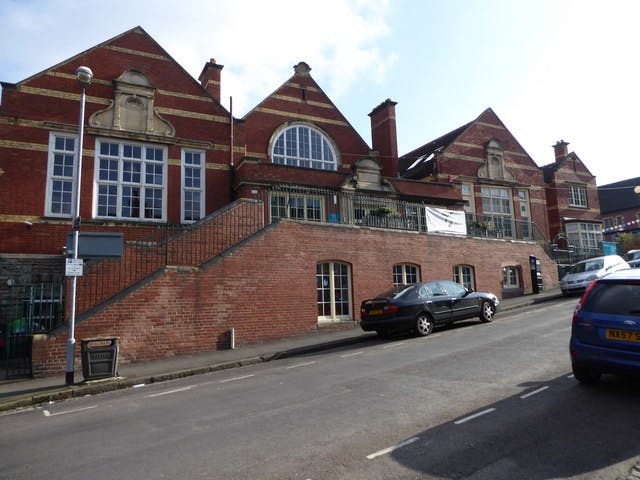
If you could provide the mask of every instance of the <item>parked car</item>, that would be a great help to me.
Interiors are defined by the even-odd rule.
[[[631,268],[639,268],[640,266],[640,250],[635,249],[637,250],[629,250],[626,254],[626,259]]]
[[[582,383],[593,383],[598,381],[602,373],[611,373],[640,374],[640,270],[630,269],[611,273],[592,283],[579,302],[574,312],[570,344],[570,353],[574,377]]]
[[[428,336],[436,326],[474,317],[478,317],[484,322],[491,322],[499,304],[498,298],[490,293],[474,292],[452,281],[440,280],[395,287],[361,303],[361,328],[365,331],[375,331],[381,336],[385,338],[396,332],[403,331],[413,331],[421,336]]]
[[[617,255],[608,255],[597,257],[579,262],[572,266],[570,273],[564,276],[560,282],[560,288],[563,295],[567,296],[574,293],[583,293],[592,281],[602,277],[606,274],[620,270],[630,268],[629,264],[621,257]]]

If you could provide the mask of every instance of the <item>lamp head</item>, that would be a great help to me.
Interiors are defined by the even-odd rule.
[[[93,76],[92,70],[88,67],[84,66],[79,66],[76,71],[76,78],[79,84],[83,89],[89,86],[92,80]]]

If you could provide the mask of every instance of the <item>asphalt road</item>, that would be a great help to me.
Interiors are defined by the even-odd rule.
[[[626,475],[640,456],[640,439],[637,406],[640,383],[624,378],[607,378],[595,388],[584,388],[571,377],[567,346],[575,298],[497,315],[493,323],[466,322],[422,338],[401,336],[307,356],[287,359],[64,402],[0,416],[0,479],[116,479],[368,479],[613,479]]]

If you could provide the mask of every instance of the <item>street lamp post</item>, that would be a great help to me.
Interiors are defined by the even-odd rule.
[[[82,160],[83,141],[84,129],[85,97],[85,91],[92,81],[93,74],[90,68],[81,65],[76,71],[76,78],[82,90],[80,102],[78,148],[77,152],[76,171],[76,181],[75,198],[73,214],[73,241],[74,245],[73,250],[73,259],[78,260],[79,241],[80,211]],[[65,384],[69,386],[74,384],[75,354],[75,332],[77,274],[72,276],[71,293],[71,305],[70,318],[68,328],[68,335],[66,357]]]

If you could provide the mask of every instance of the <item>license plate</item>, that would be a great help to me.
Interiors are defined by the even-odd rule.
[[[631,342],[640,343],[640,331],[631,331],[619,329],[605,329],[605,338],[610,340],[623,341]]]
[[[369,315],[381,315],[383,312],[383,310],[381,309],[373,309],[368,312]]]

